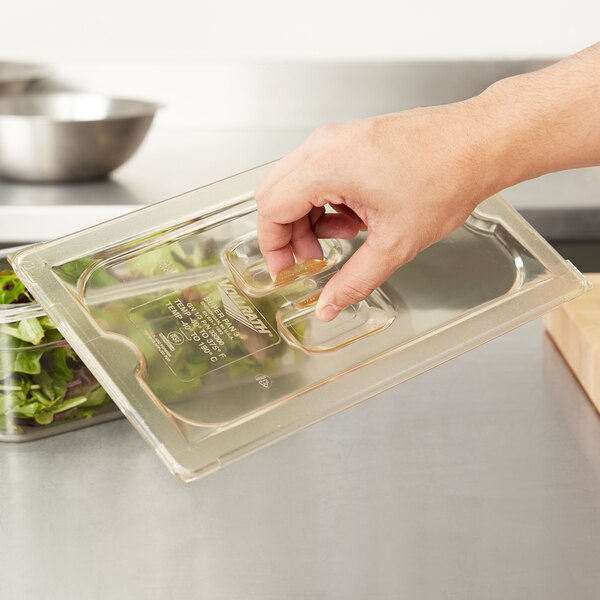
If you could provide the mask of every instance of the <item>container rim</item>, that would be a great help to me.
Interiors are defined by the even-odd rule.
[[[0,324],[7,324],[33,317],[44,316],[45,312],[36,300],[25,303],[0,304]],[[0,249],[0,259],[6,259],[12,253],[27,247],[27,245]],[[10,270],[14,269],[9,265]]]
[[[111,96],[97,93],[83,92],[41,92],[13,95],[0,98],[0,119],[31,120],[35,122],[58,123],[70,124],[75,123],[94,123],[152,117],[165,106],[153,101]],[[48,98],[68,98],[76,100],[88,99],[116,103],[123,103],[131,106],[132,110],[123,114],[113,113],[101,117],[87,118],[60,118],[42,111],[38,114],[30,114],[6,111],[2,105],[11,105],[16,106],[21,101],[29,102]]]
[[[6,347],[0,346],[0,352],[10,351],[13,352],[20,352],[37,351],[41,349],[46,349],[54,347],[70,347],[70,344],[64,339],[56,340],[42,344],[25,346]]]

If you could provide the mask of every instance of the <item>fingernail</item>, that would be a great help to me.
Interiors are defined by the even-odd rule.
[[[341,312],[342,308],[338,306],[332,304],[328,304],[323,306],[317,305],[315,312],[316,316],[319,320],[327,322],[332,320]]]

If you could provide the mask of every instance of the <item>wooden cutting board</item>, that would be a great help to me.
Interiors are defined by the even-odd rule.
[[[544,317],[544,322],[549,333],[572,370],[596,407],[600,412],[600,273],[585,274],[593,285],[593,289],[577,299],[553,311]]]

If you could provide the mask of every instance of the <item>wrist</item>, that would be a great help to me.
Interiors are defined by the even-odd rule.
[[[544,170],[540,168],[539,155],[540,149],[535,130],[540,124],[540,117],[532,118],[533,111],[528,102],[523,96],[521,88],[524,83],[516,78],[509,78],[494,83],[481,94],[471,99],[477,118],[478,126],[477,159],[490,195],[528,179],[541,175]]]
[[[478,106],[482,121],[488,159],[498,165],[496,187],[500,189],[550,172],[600,164],[600,66],[600,44],[568,59],[542,70],[501,80],[493,84],[473,100]]]

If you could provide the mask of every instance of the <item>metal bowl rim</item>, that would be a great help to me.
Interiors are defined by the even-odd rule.
[[[165,108],[162,104],[150,101],[130,98],[117,97],[109,96],[97,93],[79,92],[41,92],[37,93],[28,93],[9,96],[0,96],[0,119],[19,119],[41,121],[52,123],[96,123],[116,120],[133,119],[147,117],[153,117],[159,109]],[[91,98],[105,100],[112,102],[120,102],[138,105],[139,111],[134,113],[125,115],[111,114],[100,118],[88,119],[59,119],[49,114],[33,114],[35,115],[6,113],[2,112],[1,105],[3,101],[13,103],[17,103],[21,100],[29,100],[39,98],[52,98],[54,97]]]

